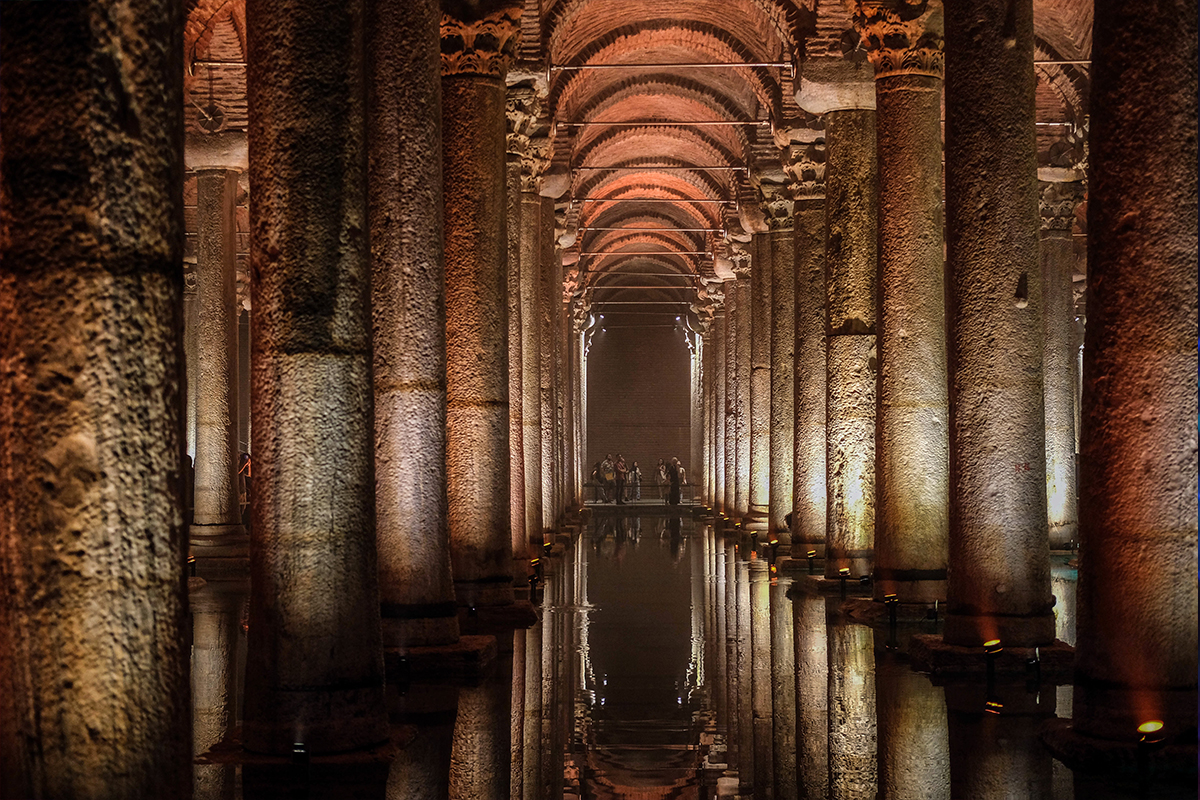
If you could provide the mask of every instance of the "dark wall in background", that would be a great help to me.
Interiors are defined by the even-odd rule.
[[[588,451],[585,455],[585,477],[590,475],[593,465],[608,453],[623,453],[628,464],[638,461],[643,473],[643,484],[653,484],[653,469],[659,458],[678,457],[683,465],[690,470],[690,355],[682,329],[646,326],[663,323],[652,318],[633,316],[623,319],[618,314],[606,314],[605,331],[596,330],[588,357]]]

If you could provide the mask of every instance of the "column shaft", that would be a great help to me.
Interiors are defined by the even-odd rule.
[[[949,645],[976,646],[997,637],[1006,645],[1029,646],[1048,643],[1054,639],[1046,516],[1044,422],[1042,375],[1042,298],[1038,248],[1032,0],[981,0],[970,5],[948,4],[945,10],[946,44],[946,164],[948,273],[951,277],[950,308],[951,417],[950,440],[951,481],[948,612],[944,637]]]
[[[738,402],[737,365],[737,330],[743,322],[735,281],[726,282],[726,301],[724,343],[724,398],[722,415],[724,430],[723,464],[724,468],[723,497],[723,511],[731,518],[736,516],[737,421],[736,416]]]
[[[447,458],[450,540],[458,605],[503,605],[512,602],[511,533],[509,529],[509,474],[505,198],[505,96],[503,79],[490,75],[459,73],[443,75],[443,107],[445,246],[447,325]]]
[[[773,774],[774,737],[773,732],[773,694],[771,610],[771,580],[768,563],[763,558],[749,561],[750,643],[750,669],[754,747],[754,783],[761,795],[769,794],[774,783]]]
[[[750,475],[748,511],[755,525],[765,523],[769,510],[770,484],[771,390],[771,288],[772,284],[770,242],[766,236],[759,234],[754,237],[755,248],[752,260],[750,299],[750,373],[749,384],[751,421],[749,428],[750,450]]]
[[[445,300],[442,247],[441,118],[429,110],[440,108],[439,6],[432,0],[373,0],[369,10],[368,167],[368,206],[372,260],[371,280],[375,417],[375,476],[376,530],[384,643],[391,647],[447,644],[458,640],[447,521],[446,472]]]
[[[713,424],[714,432],[714,486],[712,507],[718,512],[727,514],[729,509],[725,502],[726,471],[725,467],[726,439],[725,413],[726,405],[726,377],[727,341],[726,328],[728,313],[727,309],[718,312],[714,320],[714,385],[715,383]]]
[[[737,401],[735,411],[736,422],[735,453],[735,488],[734,513],[739,518],[746,517],[749,511],[750,457],[750,374],[752,317],[753,311],[750,300],[750,278],[748,274],[740,274],[734,286],[739,312],[739,322],[736,334],[736,371]]]
[[[829,640],[828,662],[829,768],[830,800],[867,800],[878,796],[877,733],[873,632],[870,627],[830,618],[828,622]]]
[[[798,262],[791,215],[777,223],[783,226],[769,232],[772,277],[771,298],[771,403],[770,418],[771,434],[769,530],[783,541],[789,533],[785,518],[793,509],[794,469],[794,417],[795,365],[794,359],[796,274]]]
[[[819,557],[825,552],[827,520],[826,429],[827,390],[825,212],[823,197],[797,199],[794,210],[796,259],[794,283],[795,332],[794,449],[792,551],[793,557],[804,558],[808,550],[816,550]]]
[[[543,233],[542,198],[533,191],[521,193],[520,264],[520,280],[523,438],[524,482],[526,488],[525,507],[525,531],[529,541],[540,545],[543,537],[542,501],[541,397],[540,382],[541,344],[539,323],[541,312],[541,296],[539,291],[541,244]]]
[[[879,178],[880,294],[878,474],[874,585],[875,598],[895,592],[901,602],[927,602],[945,597],[949,526],[948,406],[940,112],[941,80],[929,75],[887,75],[876,80]]]
[[[781,574],[770,586],[771,683],[773,728],[773,769],[775,800],[798,800],[800,789],[797,758],[798,754],[797,727],[795,635],[796,631],[795,614],[789,592],[792,586],[792,580]]]
[[[291,753],[294,742],[304,742],[310,753],[349,750],[386,739],[376,548],[371,325],[370,314],[371,262],[366,233],[368,226],[363,3],[268,0],[247,7],[250,182],[255,215],[251,240],[252,288],[252,409],[255,463],[252,513],[251,582],[244,743],[252,752]],[[307,88],[311,81],[335,81],[347,90],[315,97]]]
[[[542,471],[542,532],[553,529],[557,517],[556,498],[556,481],[555,437],[557,405],[556,386],[556,359],[557,351],[554,334],[555,313],[559,305],[555,296],[554,276],[556,272],[554,261],[554,244],[551,236],[543,236],[540,243],[538,292],[539,296],[539,315],[538,320],[540,344],[540,401],[541,415],[540,432]],[[553,218],[553,201],[549,198],[542,198],[542,219]],[[547,226],[544,231],[552,230]]]
[[[1163,719],[1166,741],[1195,746],[1197,654],[1197,504],[1196,420],[1197,416],[1197,174],[1196,13],[1181,3],[1131,8],[1105,0],[1096,6],[1096,71],[1092,97],[1092,165],[1088,213],[1090,286],[1085,350],[1080,502],[1081,550],[1101,557],[1081,557],[1074,730],[1091,736],[1135,742],[1133,726],[1148,719]]]
[[[506,288],[508,318],[509,420],[510,465],[510,521],[514,563],[529,559],[529,538],[526,528],[525,452],[524,443],[521,283],[521,239],[523,235],[522,212],[524,206],[521,188],[521,162],[510,153],[506,165],[506,222],[507,244]]]
[[[180,492],[184,469],[181,314],[183,221],[182,19],[178,3],[139,0],[117,15],[101,3],[7,5],[0,30],[0,198],[0,454],[0,557],[5,565],[0,617],[0,793],[7,797],[191,797],[183,511]]]

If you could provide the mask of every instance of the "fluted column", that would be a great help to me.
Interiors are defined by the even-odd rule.
[[[1028,646],[1051,643],[1055,634],[1049,583],[1042,369],[1042,292],[1039,259],[1033,55],[1032,0],[982,0],[969,4],[949,4],[946,9],[946,162],[948,274],[952,276],[950,353],[951,373],[951,484],[948,609],[944,638],[949,645],[976,646],[995,637],[1007,645]]]
[[[750,405],[750,479],[748,505],[751,526],[765,528],[769,512],[770,483],[771,389],[771,257],[769,239],[761,233],[755,235],[753,241],[754,247],[751,269],[750,310],[750,376],[749,381]]]
[[[447,464],[451,553],[458,605],[505,605],[512,602],[512,558],[509,516],[509,472],[505,198],[505,75],[509,49],[519,26],[519,4],[507,4],[480,19],[459,20],[444,14],[442,22],[443,161],[447,328]]]
[[[0,557],[5,565],[0,610],[0,793],[7,797],[191,797],[183,511],[180,502],[183,454],[181,337],[183,212],[182,22],[179,4],[140,0],[117,16],[101,3],[6,5],[0,30],[0,226],[0,496]]]
[[[1039,172],[1041,223],[1040,253],[1043,287],[1044,337],[1043,351],[1047,506],[1050,545],[1052,549],[1067,549],[1078,540],[1078,505],[1076,464],[1075,393],[1076,350],[1074,340],[1075,319],[1072,277],[1076,260],[1072,235],[1076,209],[1085,196],[1080,172],[1071,169],[1041,168]]]
[[[1195,748],[1197,652],[1197,456],[1197,249],[1196,158],[1197,112],[1195,8],[1172,4],[1132,7],[1105,0],[1097,3],[1088,222],[1090,287],[1085,351],[1080,501],[1081,556],[1074,728],[1086,736],[1135,742],[1133,727],[1149,718],[1162,720],[1165,740]],[[1195,764],[1195,750],[1180,759]]]
[[[440,10],[435,0],[372,0],[369,10],[368,167],[368,205],[372,258],[373,357],[375,389],[375,471],[376,527],[384,646],[397,647],[449,644],[458,640],[447,520],[446,471],[445,298],[442,248],[441,117],[435,112],[441,101],[439,38]]]
[[[824,116],[827,146],[826,201],[827,464],[827,533],[825,577],[835,578],[841,568],[849,568],[853,577],[870,573],[873,557],[875,517],[875,434],[878,358],[876,353],[878,253],[878,167],[875,150],[875,111],[871,107],[833,110]]]
[[[724,436],[723,461],[724,473],[722,510],[732,519],[736,516],[737,421],[736,416],[739,389],[737,381],[737,348],[738,328],[744,323],[742,311],[739,304],[740,299],[735,280],[727,283],[724,340],[724,391],[723,414]]]
[[[794,280],[795,352],[794,422],[792,556],[803,559],[811,549],[821,556],[826,549],[827,509],[826,441],[827,377],[825,213],[825,146],[815,131],[805,131],[805,137],[811,141],[791,145],[785,155],[784,166],[792,180],[789,189],[794,197],[795,241],[796,264]]]
[[[790,532],[784,519],[793,509],[794,441],[794,396],[795,374],[794,350],[795,332],[795,279],[797,262],[793,226],[793,202],[781,185],[763,184],[764,205],[770,230],[767,235],[771,251],[771,409],[770,413],[771,439],[769,530],[783,542],[790,541],[795,524]]]
[[[918,15],[899,4],[858,3],[854,19],[875,70],[876,120],[879,179],[879,404],[874,586],[875,599],[894,592],[902,602],[926,602],[945,598],[949,527],[948,403],[942,191],[941,100],[944,63],[941,2],[928,3]]]

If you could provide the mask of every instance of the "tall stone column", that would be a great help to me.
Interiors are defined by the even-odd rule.
[[[797,763],[802,797],[806,800],[829,800],[829,705],[828,676],[829,670],[826,601],[822,595],[800,592],[793,601],[795,628],[795,670],[797,714],[796,739],[798,743]]]
[[[521,208],[520,248],[519,291],[520,300],[522,396],[521,402],[525,498],[525,520],[523,528],[529,541],[539,543],[543,540],[542,506],[541,395],[540,385],[541,343],[539,323],[541,311],[541,296],[539,291],[541,247],[541,237],[551,232],[542,230],[542,198],[535,191],[522,191],[520,196]]]
[[[948,401],[942,191],[941,98],[944,63],[941,2],[931,3],[916,17],[902,5],[857,3],[855,21],[875,70],[876,122],[879,181],[879,403],[874,586],[875,600],[894,592],[901,602],[925,603],[945,598],[949,527]]]
[[[712,402],[715,390],[713,378],[714,362],[714,347],[710,332],[712,324],[709,320],[709,324],[701,338],[701,365],[700,386],[702,413],[702,465],[704,477],[702,491],[702,500],[704,507],[713,508],[713,493],[714,477],[713,454]]]
[[[451,644],[459,639],[451,571],[446,488],[446,359],[441,168],[441,118],[440,9],[436,1],[372,0],[368,14],[368,214],[372,260],[371,279],[375,416],[375,481],[376,525],[383,635],[387,648]]]
[[[1039,168],[1041,224],[1040,254],[1043,286],[1044,337],[1043,350],[1047,508],[1050,548],[1063,550],[1078,540],[1078,505],[1076,459],[1075,394],[1076,349],[1074,340],[1075,316],[1072,278],[1076,262],[1072,234],[1076,210],[1084,195],[1083,177],[1076,169]]]
[[[737,381],[737,347],[738,329],[744,322],[735,280],[727,283],[724,337],[724,361],[723,380],[724,390],[723,413],[724,438],[723,457],[724,476],[723,487],[723,512],[731,518],[736,517],[736,482],[737,422],[736,418],[737,400],[739,389]]]
[[[797,759],[798,754],[797,725],[795,638],[796,628],[793,601],[788,597],[793,581],[783,573],[770,582],[771,681],[773,732],[773,769],[775,800],[798,800],[800,788]]]
[[[115,17],[103,3],[5,5],[0,33],[0,227],[0,500],[0,557],[5,565],[0,609],[0,793],[7,797],[191,797],[183,511],[180,494],[184,470],[181,314],[183,281],[182,20],[178,3],[139,0]]]
[[[828,158],[826,168],[826,294],[827,374],[827,534],[825,576],[834,579],[844,567],[855,577],[870,573],[873,557],[875,518],[875,458],[878,355],[876,350],[878,254],[878,166],[875,150],[875,113],[871,107],[837,109],[824,115]]]
[[[1085,736],[1135,742],[1134,726],[1148,719],[1162,719],[1165,739],[1195,748],[1197,652],[1197,590],[1194,571],[1197,555],[1197,349],[1197,173],[1196,14],[1184,5],[1130,7],[1104,0],[1096,5],[1089,214],[1089,295],[1085,353],[1080,502],[1081,551],[1074,729]],[[1181,759],[1195,765],[1195,749]]]
[[[748,503],[749,527],[765,530],[769,512],[770,486],[771,383],[771,288],[772,284],[770,243],[767,237],[760,233],[753,236],[754,249],[751,268],[750,309],[750,377],[749,382],[750,404],[750,479]]]
[[[769,227],[768,237],[771,253],[771,400],[770,423],[771,436],[769,530],[783,543],[790,540],[791,534],[784,519],[793,509],[794,441],[794,414],[793,410],[795,377],[794,349],[795,333],[795,276],[797,263],[793,227],[793,202],[780,184],[762,184],[763,205]]]
[[[750,370],[752,317],[753,311],[750,300],[750,254],[744,253],[742,259],[734,259],[736,280],[733,288],[737,303],[739,320],[735,338],[735,381],[737,388],[735,411],[735,469],[734,516],[740,519],[749,514],[750,454]]]
[[[773,694],[771,610],[771,579],[768,562],[764,559],[755,559],[748,562],[750,642],[750,664],[751,694],[754,748],[754,783],[760,794],[767,794],[773,785],[773,757],[775,748],[773,730]]]
[[[756,751],[754,693],[751,592],[749,563],[740,547],[735,547],[734,573],[735,577],[736,622],[734,632],[734,656],[730,666],[735,672],[738,700],[739,721],[738,768],[742,795],[754,796],[756,774],[756,763],[760,761],[760,754]]]
[[[445,14],[442,21],[443,162],[447,327],[447,466],[451,551],[457,601],[460,606],[507,605],[513,601],[509,499],[509,474],[505,198],[505,73],[510,49],[519,25],[519,6],[510,3],[481,18],[457,19]]]
[[[928,675],[914,671],[908,661],[897,658],[895,652],[878,656],[875,677],[880,796],[900,800],[951,800],[950,786],[949,739],[944,687],[933,685]]]
[[[548,233],[553,230],[554,208],[551,198],[541,198],[543,234],[540,241],[538,292],[539,296],[539,316],[537,320],[540,343],[540,434],[542,469],[542,533],[553,530],[557,517],[557,461],[555,451],[555,438],[557,406],[557,348],[554,334],[555,316],[560,304],[555,285],[558,266],[555,262],[555,243]]]
[[[825,150],[823,142],[814,131],[806,135],[811,141],[790,145],[783,164],[793,182],[788,186],[794,197],[794,242],[796,261],[794,280],[795,378],[793,410],[794,421],[792,555],[801,559],[812,549],[821,557],[826,549],[827,513],[826,438],[827,378],[825,211]]]
[[[370,313],[371,261],[366,234],[368,227],[364,3],[270,0],[247,7],[249,133],[251,202],[255,212],[251,239],[252,295],[252,409],[255,463],[252,513],[251,582],[244,743],[250,751],[283,754],[301,741],[310,753],[351,750],[386,739],[376,546],[372,346]],[[314,99],[307,80],[334,81],[347,89]]]
[[[689,375],[690,411],[689,417],[690,429],[690,451],[689,458],[693,480],[697,485],[697,502],[704,505],[704,494],[707,490],[707,452],[704,422],[706,411],[705,377],[704,372],[707,355],[704,345],[704,338],[699,332],[691,331],[688,336],[692,344]],[[656,461],[648,461],[643,469],[643,499],[657,499],[656,476]]]
[[[729,509],[725,502],[726,471],[725,466],[726,440],[726,431],[725,427],[727,338],[726,331],[728,316],[728,307],[718,311],[714,318],[714,323],[712,339],[714,346],[714,382],[715,389],[713,393],[714,465],[713,502],[712,506],[716,512],[728,514]]]
[[[510,487],[510,522],[515,572],[517,562],[528,559],[528,536],[526,529],[525,453],[522,403],[523,397],[521,332],[520,255],[522,196],[521,189],[520,160],[513,155],[512,113],[509,117],[509,153],[506,165],[506,184],[507,282],[509,397]],[[514,104],[511,92],[507,102],[510,110]],[[521,580],[518,573],[514,580]]]
[[[946,9],[946,146],[947,252],[949,261],[951,397],[950,459],[951,477],[948,608],[944,639],[950,645],[977,646],[994,637],[1011,646],[1048,645],[1054,637],[1046,516],[1044,421],[1042,375],[1042,297],[1039,259],[1033,55],[1032,0],[982,0],[969,4],[949,3]]]
[[[829,783],[831,800],[867,800],[878,796],[876,695],[875,690],[875,661],[872,627],[830,618],[828,625],[829,637],[828,653]]]
[[[236,719],[235,707],[239,678],[237,653],[245,591],[213,591],[211,585],[189,595],[189,603],[193,621],[191,677],[193,754],[198,757],[226,738]],[[192,797],[196,800],[233,800],[235,793],[235,769],[234,765],[194,764]]]

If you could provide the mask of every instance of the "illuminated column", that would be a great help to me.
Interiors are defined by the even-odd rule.
[[[507,341],[509,386],[510,496],[509,513],[514,564],[514,580],[520,580],[516,563],[527,558],[529,537],[526,528],[525,458],[523,404],[521,281],[521,239],[524,234],[522,223],[521,162],[519,152],[521,146],[520,127],[524,120],[513,111],[523,108],[522,94],[510,90],[507,100],[508,131],[507,135],[508,153],[506,164],[506,229],[507,241],[506,292],[508,319]]]
[[[719,535],[714,531],[711,535],[713,540],[715,627],[716,637],[711,643],[715,651],[717,669],[715,674],[716,686],[716,706],[719,723],[725,726],[727,747],[732,747],[734,742],[732,721],[734,700],[728,690],[729,674],[727,652],[727,565],[725,548]]]
[[[413,3],[381,0],[371,5],[368,26],[369,68],[368,110],[368,212],[372,258],[372,298],[374,361],[376,530],[384,643],[389,647],[451,644],[459,639],[451,571],[446,492],[445,300],[442,243],[441,118],[425,112],[440,107],[440,7],[432,0]]]
[[[704,426],[706,397],[704,372],[707,356],[704,350],[703,335],[689,329],[688,339],[692,343],[689,370],[690,410],[689,414],[690,432],[690,463],[694,481],[699,487],[697,501],[703,505],[705,501],[703,492],[707,492],[707,451]],[[643,499],[657,499],[657,484],[656,461],[651,461],[643,468],[642,487]]]
[[[828,640],[825,598],[817,594],[798,593],[793,601],[795,625],[795,695],[797,710],[796,740],[798,744],[797,757],[801,796],[805,800],[828,800],[829,784],[829,745]]]
[[[736,605],[735,654],[731,669],[736,670],[739,718],[738,769],[742,794],[753,796],[756,774],[756,763],[761,760],[755,746],[756,715],[754,705],[753,686],[752,619],[749,562],[743,558],[743,554],[735,547],[735,583]]]
[[[753,239],[754,249],[751,267],[750,312],[751,333],[750,342],[751,352],[749,388],[751,408],[750,437],[750,479],[748,507],[752,528],[765,528],[769,510],[770,487],[771,355],[771,256],[769,239],[762,234],[755,234]]]
[[[1043,352],[1045,423],[1046,484],[1050,545],[1052,549],[1067,549],[1078,540],[1078,508],[1076,472],[1075,385],[1076,349],[1074,339],[1075,320],[1072,276],[1076,261],[1072,236],[1076,208],[1085,196],[1082,175],[1075,169],[1041,168],[1039,172],[1041,223],[1040,254],[1043,286],[1044,338]]]
[[[538,290],[539,298],[539,316],[537,320],[540,342],[540,434],[542,469],[542,516],[541,525],[543,534],[552,530],[557,519],[556,495],[557,463],[555,456],[555,439],[557,404],[556,378],[557,350],[554,333],[555,315],[560,304],[561,281],[557,291],[555,285],[558,266],[555,262],[555,243],[552,235],[554,220],[553,199],[542,198],[542,216],[543,232],[540,245]]]
[[[870,627],[839,620],[837,624],[830,624],[828,657],[829,783],[831,800],[866,800],[876,797],[878,790],[875,667],[873,632]]]
[[[1039,259],[1034,90],[1032,0],[981,0],[970,4],[951,3],[946,6],[946,112],[947,272],[951,277],[951,479],[948,608],[944,639],[950,645],[977,646],[994,637],[1013,647],[1049,644],[1055,636],[1049,582],[1042,371],[1042,298]]]
[[[1074,729],[1085,736],[1133,742],[1132,726],[1149,718],[1162,719],[1165,739],[1195,747],[1197,652],[1197,591],[1194,568],[1197,556],[1197,359],[1196,140],[1197,110],[1195,59],[1197,30],[1194,9],[1172,6],[1135,8],[1104,0],[1096,8],[1096,72],[1093,92],[1089,218],[1090,293],[1086,334],[1080,496],[1082,550],[1105,557],[1081,559]],[[1195,749],[1183,759],[1195,764]]]
[[[794,502],[792,557],[803,558],[810,549],[822,556],[826,547],[827,509],[826,442],[827,420],[826,332],[825,161],[824,143],[811,134],[813,142],[790,145],[783,164],[793,182],[788,186],[796,199],[794,207],[796,264],[794,282],[795,339],[794,438],[792,498]]]
[[[859,2],[855,21],[875,69],[876,123],[879,175],[879,404],[874,586],[875,600],[894,592],[902,602],[927,602],[945,598],[949,521],[948,405],[942,188],[941,100],[944,59],[941,31],[941,3],[931,4],[926,14],[907,20],[889,7]]]
[[[514,658],[522,656],[525,660],[524,676],[525,680],[524,690],[523,757],[522,797],[526,800],[541,800],[541,787],[543,783],[542,740],[543,736],[542,715],[542,682],[543,622],[545,618],[544,613],[525,633],[526,647],[523,655],[515,653]]]
[[[750,457],[750,374],[752,315],[753,311],[750,299],[750,255],[744,252],[742,259],[734,258],[736,280],[733,288],[737,299],[739,322],[737,327],[735,353],[737,397],[735,411],[736,422],[735,451],[735,488],[734,515],[740,519],[747,516],[749,511]]]
[[[795,334],[795,273],[797,264],[793,226],[793,202],[781,185],[762,184],[763,205],[770,231],[766,235],[770,244],[771,260],[771,402],[770,421],[771,439],[769,529],[783,543],[791,539],[784,517],[793,511],[794,401],[795,366],[793,353]]]
[[[344,751],[377,743],[387,738],[376,548],[372,342],[370,311],[371,260],[366,233],[368,224],[363,3],[274,1],[247,7],[249,133],[251,204],[256,211],[251,240],[252,341],[253,484],[250,611],[243,742],[251,752],[291,753],[295,742],[303,742],[309,753]],[[347,88],[315,99],[305,81],[295,81],[296,69]]]
[[[724,342],[724,399],[723,408],[724,440],[723,459],[724,465],[723,510],[731,518],[736,517],[736,482],[737,422],[736,413],[739,388],[737,381],[737,347],[738,329],[744,323],[736,280],[727,282],[726,289],[725,333]]]
[[[237,651],[246,586],[239,586],[240,591],[214,590],[218,582],[213,582],[200,591],[189,595],[189,604],[193,619],[191,679],[192,699],[192,735],[194,756],[203,754],[226,737],[235,721],[235,704],[238,682]],[[235,768],[231,765],[196,764],[193,768],[193,797],[197,800],[233,800],[235,788]]]
[[[771,609],[771,576],[766,559],[756,559],[749,562],[750,642],[750,669],[754,747],[754,783],[761,794],[766,794],[772,785],[774,744],[773,729],[773,691]]]
[[[725,467],[726,437],[725,419],[726,397],[727,322],[729,313],[727,308],[719,309],[714,318],[713,340],[714,348],[714,383],[715,389],[713,393],[714,469],[713,507],[716,512],[728,514],[730,510],[725,502],[726,471]]]
[[[913,671],[909,663],[890,654],[880,657],[875,677],[879,757],[879,795],[896,800],[950,800],[949,738],[945,694],[942,687],[933,685],[927,675]]]
[[[541,393],[540,385],[541,342],[538,323],[541,313],[541,297],[539,291],[541,238],[551,234],[542,227],[542,198],[534,191],[521,191],[521,206],[520,250],[519,291],[521,311],[522,413],[525,502],[525,519],[523,527],[528,540],[536,544],[543,540],[542,511]]]
[[[201,168],[197,173],[197,202],[196,285],[197,289],[196,352],[197,392],[195,402],[194,514],[188,540],[198,560],[211,556],[238,559],[243,570],[249,541],[242,526],[237,477],[239,449],[237,424],[238,408],[237,386],[238,366],[238,307],[236,301],[236,203],[238,170]]]
[[[459,688],[457,721],[454,726],[449,776],[449,800],[479,800],[483,798],[509,798],[511,784],[509,738],[512,682],[511,665],[511,644],[499,643],[501,651],[509,651],[500,659],[499,668],[479,686]]]
[[[713,323],[709,321],[701,338],[701,351],[702,355],[700,385],[702,412],[702,436],[703,448],[702,467],[704,471],[703,492],[703,503],[708,509],[713,507],[714,466],[713,419],[713,398],[715,391],[714,373],[715,363],[713,338],[711,334]]]
[[[723,559],[725,564],[724,577],[725,594],[723,636],[725,651],[725,674],[728,712],[727,727],[727,762],[732,769],[739,769],[742,748],[744,721],[742,715],[743,711],[739,689],[738,636],[738,614],[737,547],[731,542],[725,541]]]
[[[511,534],[509,523],[509,474],[505,201],[505,48],[519,28],[519,6],[509,3],[480,20],[459,20],[444,15],[442,23],[443,161],[447,322],[447,461],[450,540],[457,602],[460,606],[505,605],[513,602]]]
[[[828,156],[826,177],[827,429],[827,538],[825,572],[827,578],[837,577],[839,569],[849,567],[852,576],[868,575],[872,565],[875,519],[875,466],[877,367],[876,335],[878,252],[878,165],[875,151],[876,115],[872,106],[832,111],[824,115]]]
[[[795,614],[792,601],[787,595],[793,581],[781,573],[772,583],[770,590],[771,680],[773,731],[773,767],[775,800],[798,800],[800,791],[797,767],[797,730],[795,630]]]

